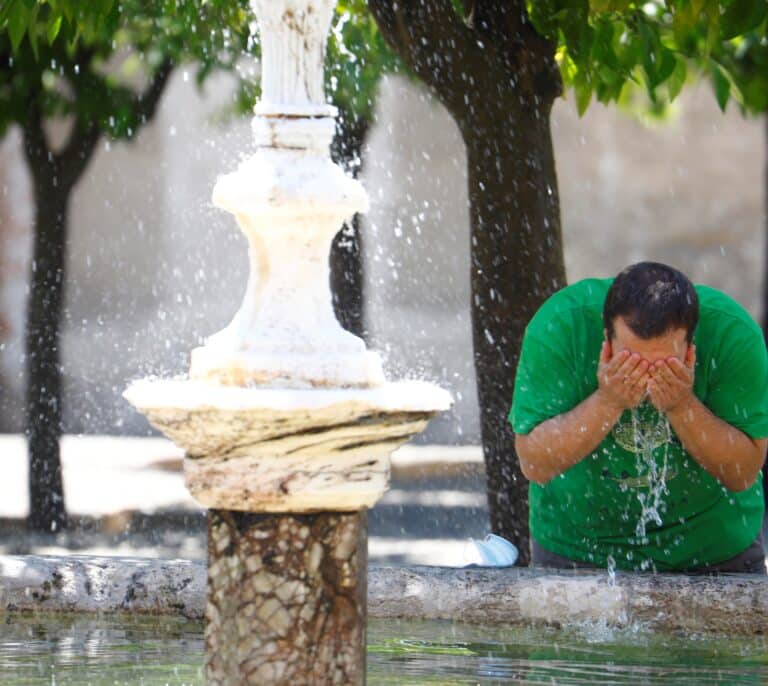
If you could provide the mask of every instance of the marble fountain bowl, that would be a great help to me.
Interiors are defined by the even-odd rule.
[[[131,385],[123,395],[157,428],[185,450],[185,484],[197,501],[206,507],[257,512],[353,511],[373,505],[388,488],[391,452],[422,430],[435,414],[451,407],[451,394],[428,383],[413,381],[386,383],[368,388],[283,388],[226,386],[191,380],[142,380]]]

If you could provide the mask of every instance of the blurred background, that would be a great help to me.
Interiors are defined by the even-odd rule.
[[[213,207],[210,198],[217,176],[232,171],[251,150],[250,119],[220,116],[232,102],[238,84],[228,76],[212,76],[198,89],[192,66],[174,69],[154,117],[130,143],[101,138],[91,164],[75,188],[70,206],[62,356],[64,379],[64,492],[73,528],[48,536],[26,532],[23,521],[28,512],[26,447],[23,438],[25,371],[23,340],[31,261],[34,212],[33,192],[18,126],[11,126],[0,141],[0,435],[0,550],[7,552],[91,552],[205,558],[205,515],[183,489],[180,451],[157,435],[120,395],[131,381],[150,375],[170,377],[187,373],[190,350],[227,324],[241,302],[247,277],[246,242],[231,216]],[[452,411],[435,419],[415,444],[399,450],[393,460],[392,489],[371,514],[371,558],[381,561],[462,564],[468,538],[489,532],[473,360],[470,309],[469,219],[465,148],[453,118],[421,84],[404,76],[389,73],[378,84],[372,120],[361,147],[360,176],[370,195],[371,211],[360,220],[362,268],[362,332],[369,346],[381,353],[389,379],[420,378],[449,389],[456,401]],[[552,119],[568,280],[613,275],[626,265],[646,258],[673,264],[697,282],[719,287],[743,303],[756,319],[762,318],[767,142],[765,120],[745,118],[734,105],[722,113],[707,83],[690,83],[661,117],[595,102],[581,118],[572,99],[558,98]],[[66,133],[56,122],[47,129],[52,141]]]
[[[231,101],[233,84],[225,78],[212,78],[199,93],[189,70],[180,69],[173,75],[154,121],[143,128],[134,142],[102,142],[71,203],[64,329],[65,427],[66,433],[148,435],[151,427],[120,396],[129,381],[151,374],[170,376],[187,373],[189,350],[228,323],[242,300],[247,274],[247,245],[232,216],[213,207],[210,198],[217,176],[233,170],[250,149],[250,118],[220,122],[219,112]],[[723,115],[706,83],[686,88],[664,119],[647,121],[617,108],[595,103],[580,119],[572,101],[560,98],[554,107],[553,126],[568,279],[614,275],[625,265],[644,259],[662,260],[681,269],[695,282],[716,286],[738,299],[759,321],[764,253],[766,133],[763,119],[746,119],[733,107]],[[381,82],[375,109],[375,122],[364,143],[361,177],[370,195],[371,209],[362,220],[364,330],[368,345],[382,354],[389,378],[423,378],[449,389],[457,400],[454,412],[434,420],[420,441],[452,445],[480,442],[469,316],[469,225],[465,151],[454,120],[424,88],[403,76],[389,75]],[[0,432],[21,432],[23,409],[23,332],[30,263],[33,212],[31,183],[22,154],[20,131],[12,128],[0,143]]]

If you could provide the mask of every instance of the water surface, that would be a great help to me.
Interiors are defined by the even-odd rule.
[[[694,686],[768,684],[768,640],[763,636],[732,638],[705,636],[673,636],[593,625],[574,628],[484,628],[446,622],[409,622],[370,620],[368,631],[368,685],[440,684],[453,685],[522,683],[532,685],[593,686],[612,684]],[[0,685],[5,686],[204,686],[202,623],[167,618],[55,616],[6,614],[0,625]]]

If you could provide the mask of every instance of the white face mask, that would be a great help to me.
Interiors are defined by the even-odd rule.
[[[518,558],[519,552],[515,545],[502,537],[494,534],[488,534],[484,540],[471,539],[465,552],[465,563],[488,567],[505,567],[514,565]]]

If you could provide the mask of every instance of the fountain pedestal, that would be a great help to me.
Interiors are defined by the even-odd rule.
[[[365,680],[365,652],[367,512],[389,487],[390,453],[424,427],[435,413],[451,406],[447,392],[421,382],[392,383],[373,388],[312,390],[226,387],[198,381],[144,381],[133,384],[124,395],[159,429],[185,449],[185,483],[195,498],[209,509],[209,563],[206,614],[206,680],[209,685],[233,686],[243,684],[363,684]]]
[[[390,452],[422,430],[433,415],[451,406],[448,393],[423,383],[386,383],[379,357],[336,321],[331,301],[328,258],[332,240],[346,218],[368,207],[363,187],[330,161],[328,149],[334,130],[334,109],[325,102],[322,81],[324,46],[336,0],[251,0],[261,26],[262,94],[252,125],[256,152],[233,173],[221,178],[214,189],[214,203],[233,214],[249,241],[251,271],[243,303],[230,324],[192,352],[189,381],[137,381],[124,395],[160,430],[185,449],[185,479],[191,494],[210,511],[208,591],[206,613],[206,681],[210,686],[361,684],[365,682],[366,513],[388,488]]]
[[[206,683],[213,684],[365,684],[366,557],[367,553],[366,512],[269,515],[210,510],[209,519],[209,565],[205,639],[206,653]]]

